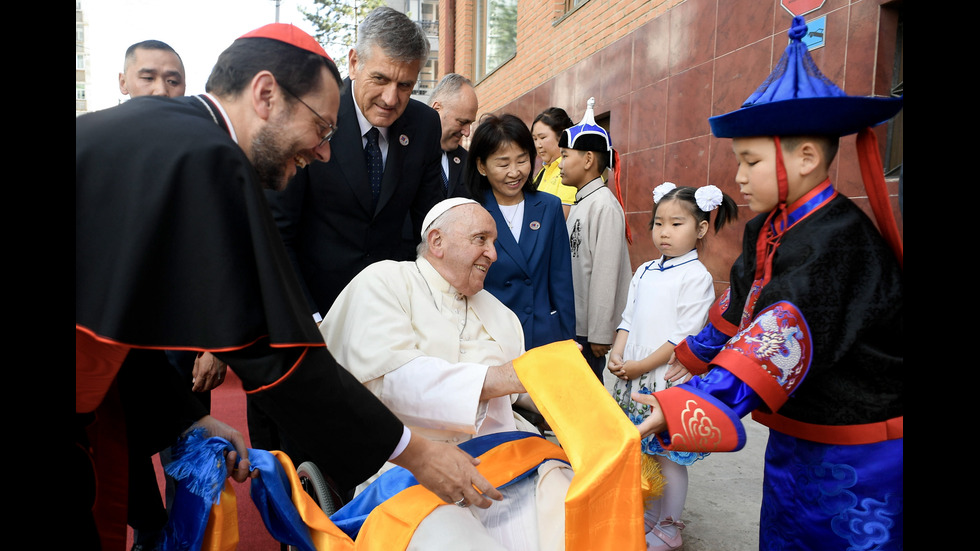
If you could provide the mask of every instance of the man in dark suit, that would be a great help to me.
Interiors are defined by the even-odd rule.
[[[430,106],[439,113],[442,131],[441,137],[443,190],[446,198],[458,196],[472,198],[461,179],[467,151],[461,145],[462,138],[470,135],[470,127],[475,120],[478,109],[478,99],[471,81],[456,73],[450,73],[443,77],[431,93]]]
[[[372,11],[359,27],[358,42],[349,53],[349,72],[340,101],[337,132],[330,143],[334,154],[328,163],[314,163],[299,172],[284,192],[268,195],[284,241],[303,283],[315,320],[326,313],[339,293],[355,275],[371,263],[384,259],[411,260],[425,213],[443,197],[439,160],[440,122],[436,111],[410,97],[422,65],[429,55],[429,43],[421,27],[400,12],[384,7]],[[413,221],[415,241],[407,247],[402,238],[406,215]]]

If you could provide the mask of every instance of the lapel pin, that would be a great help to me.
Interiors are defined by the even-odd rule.
[[[532,221],[529,225],[530,229],[534,230],[538,230],[541,226],[540,222],[536,221]]]
[[[404,134],[403,134],[399,136],[399,141],[402,146],[407,146],[409,143],[409,138]]]
[[[453,159],[455,164],[460,164],[461,161],[459,157],[455,155]]]

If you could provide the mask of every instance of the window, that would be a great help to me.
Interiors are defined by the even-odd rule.
[[[431,21],[438,21],[438,3],[434,2],[423,2],[421,5],[421,12],[422,20]]]
[[[76,85],[76,100],[82,100],[86,99],[85,96],[85,90],[84,86],[80,85]]]
[[[421,69],[415,88],[413,91],[413,95],[427,98],[431,90],[438,82],[437,76],[438,74],[438,60],[434,58],[430,57]]]
[[[883,162],[887,177],[898,177],[903,163],[904,109],[891,121],[888,131],[888,141],[886,149],[886,157]],[[898,14],[897,31],[892,85],[891,96],[903,96],[904,83],[903,32],[903,21],[901,5],[899,5]]]
[[[477,5],[477,18],[476,73],[478,78],[484,77],[516,55],[517,13],[517,0],[478,0]]]
[[[429,36],[438,36],[439,31],[438,8],[438,2],[422,2],[420,9],[420,18],[418,22]]]
[[[85,66],[84,55],[80,53],[76,53],[76,69],[79,70],[84,70]]]

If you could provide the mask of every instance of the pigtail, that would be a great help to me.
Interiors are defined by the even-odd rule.
[[[722,203],[718,206],[714,224],[715,233],[718,233],[723,227],[736,221],[738,217],[738,209],[736,201],[726,194],[723,193]]]
[[[706,214],[706,219],[709,217],[712,210],[717,210],[714,227],[716,234],[726,225],[737,220],[737,205],[732,198],[713,185],[707,185],[699,188],[694,192],[694,201],[699,209]]]

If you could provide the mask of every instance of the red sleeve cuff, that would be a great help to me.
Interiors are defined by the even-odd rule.
[[[664,390],[655,394],[664,413],[668,428],[666,432],[658,434],[657,437],[664,449],[676,451],[705,452],[722,452],[737,451],[744,446],[746,438],[744,427],[736,414],[729,408],[708,394],[696,388],[683,385]]]
[[[690,348],[686,339],[674,348],[674,353],[678,361],[686,367],[692,375],[699,376],[704,374],[708,371],[710,364],[701,360],[698,356],[693,353]]]

